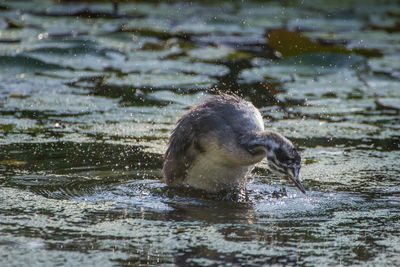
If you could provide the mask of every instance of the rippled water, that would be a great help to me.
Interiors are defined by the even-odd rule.
[[[111,4],[105,2],[85,4],[66,2],[42,1],[0,1],[0,266],[111,266],[174,265],[178,266],[343,265],[400,266],[400,7],[395,0],[389,3],[320,1],[311,3],[246,1],[191,2],[150,2],[121,3],[114,12]],[[238,199],[199,192],[169,190],[161,180],[162,155],[175,122],[188,107],[205,99],[217,91],[234,92],[253,102],[262,111],[266,128],[281,132],[298,146],[303,160],[301,176],[307,195],[269,173],[265,161],[256,166],[245,196]],[[288,195],[281,194],[284,186]]]

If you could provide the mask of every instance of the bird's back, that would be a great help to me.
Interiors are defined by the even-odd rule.
[[[251,103],[244,100],[236,96],[229,95],[225,94],[220,94],[220,95],[213,97],[193,109],[196,110],[198,107],[201,113],[203,109],[207,114],[207,110],[212,110],[216,116],[221,117],[225,124],[230,125],[232,129],[239,133],[245,132],[249,130],[263,130],[264,128],[262,118],[260,112]]]

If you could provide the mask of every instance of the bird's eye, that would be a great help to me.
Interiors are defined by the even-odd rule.
[[[281,149],[278,149],[274,150],[274,152],[275,154],[277,159],[281,162],[286,162],[291,160],[291,158],[289,157],[287,153],[286,153]]]

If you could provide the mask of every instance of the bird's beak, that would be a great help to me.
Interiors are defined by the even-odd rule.
[[[298,176],[297,174],[297,176],[293,175],[292,171],[288,171],[287,175],[288,179],[292,181],[295,185],[302,193],[306,194],[306,192]]]

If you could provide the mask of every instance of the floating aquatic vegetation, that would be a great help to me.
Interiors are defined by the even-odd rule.
[[[398,254],[400,177],[399,56],[400,36],[398,31],[400,8],[396,0],[383,3],[332,0],[296,2],[286,1],[85,1],[22,1],[0,1],[0,255],[2,266],[33,265],[113,266],[118,265],[238,265],[249,266],[272,265],[400,265]],[[177,119],[191,106],[220,91],[236,93],[251,101],[261,110],[266,128],[280,132],[295,143],[302,157],[301,176],[308,193],[301,196],[289,185],[269,172],[266,160],[255,168],[245,195],[237,199],[231,196],[212,196],[197,192],[167,188],[161,179],[162,157]]]

